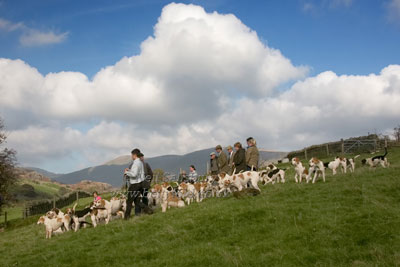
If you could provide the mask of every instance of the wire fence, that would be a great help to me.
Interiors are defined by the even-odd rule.
[[[371,135],[367,136],[363,136],[355,138],[346,139],[346,140],[341,139],[340,141],[325,143],[326,144],[315,145],[299,150],[291,152],[286,156],[290,159],[296,157],[304,158],[307,160],[312,157],[318,157],[322,158],[328,156],[335,156],[348,154],[367,153],[377,152],[375,151],[381,150],[385,147],[400,146],[398,142],[388,140],[387,138],[380,138],[376,135]]]

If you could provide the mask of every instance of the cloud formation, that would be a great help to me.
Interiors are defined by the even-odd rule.
[[[114,65],[103,68],[91,79],[79,72],[62,72],[43,75],[22,60],[0,59],[0,111],[6,118],[13,118],[8,144],[18,150],[20,161],[27,165],[39,165],[47,160],[57,158],[62,159],[78,152],[87,164],[99,164],[122,154],[126,154],[134,147],[140,147],[147,156],[166,154],[184,153],[220,144],[227,145],[253,135],[264,148],[289,150],[324,141],[363,134],[376,128],[387,129],[396,124],[400,111],[400,66],[392,65],[385,68],[379,73],[364,76],[338,75],[329,71],[321,73],[314,77],[307,77],[308,66],[295,66],[278,50],[260,41],[256,33],[231,14],[208,13],[201,7],[193,5],[171,4],[164,8],[154,30],[154,34],[142,42],[140,54],[123,58]]]
[[[19,41],[22,46],[40,46],[44,45],[55,44],[64,42],[67,38],[69,33],[68,32],[58,33],[51,31],[42,31],[28,27],[22,22],[14,23],[10,21],[0,18],[0,30],[7,32],[21,31],[21,34],[19,38]]]

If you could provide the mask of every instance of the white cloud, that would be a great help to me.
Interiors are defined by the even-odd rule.
[[[67,38],[68,36],[68,32],[57,34],[52,31],[47,32],[43,32],[36,30],[29,30],[20,36],[20,43],[24,46],[38,46],[51,44],[55,44],[64,42]]]
[[[118,119],[130,122],[167,124],[179,122],[187,122],[200,117],[206,119],[213,117],[221,112],[220,100],[225,96],[244,95],[251,97],[260,97],[268,95],[279,85],[305,77],[307,67],[296,67],[277,50],[267,46],[260,41],[256,33],[248,28],[232,15],[223,15],[216,13],[207,13],[199,6],[176,4],[170,4],[164,8],[161,16],[155,28],[154,37],[150,37],[142,43],[140,55],[122,59],[114,65],[100,70],[90,82],[84,74],[69,72],[51,73],[43,77],[36,70],[23,62],[4,59],[0,59],[0,72],[7,82],[0,84],[0,90],[12,96],[13,102],[5,98],[0,101],[3,106],[11,108],[29,107],[34,114],[52,119],[61,119],[83,120],[93,118]],[[19,85],[19,76],[27,77],[23,82],[26,86]],[[10,84],[16,89],[9,93]],[[145,114],[145,116],[135,116],[135,114]]]
[[[21,22],[17,23],[13,23],[7,20],[0,18],[0,30],[5,30],[3,31],[11,32],[20,29],[24,29],[25,27],[26,26],[22,23]]]
[[[23,22],[16,23],[0,18],[0,30],[7,31],[5,32],[21,31],[21,34],[19,38],[19,41],[22,46],[39,46],[53,44],[61,43],[65,41],[68,37],[69,32],[57,33],[53,31],[42,31],[28,27]]]
[[[140,55],[123,58],[114,65],[102,68],[91,81],[80,72],[64,72],[42,75],[34,68],[20,60],[0,59],[0,113],[5,114],[25,114],[33,119],[28,120],[22,115],[15,118],[20,126],[11,130],[9,145],[17,148],[22,163],[41,162],[79,152],[90,164],[99,164],[121,154],[126,154],[134,147],[140,147],[147,156],[177,153],[184,153],[218,144],[227,145],[254,135],[261,147],[276,149],[291,149],[339,138],[364,134],[373,128],[387,129],[397,124],[400,110],[400,66],[394,65],[384,68],[381,73],[362,76],[338,75],[330,71],[306,78],[307,68],[295,66],[277,50],[269,47],[261,42],[256,33],[247,27],[234,16],[215,13],[207,13],[200,6],[177,4],[171,4],[165,7],[154,30],[154,35],[142,42]],[[291,81],[296,82],[283,93],[275,89]],[[70,125],[85,125],[81,129]]]
[[[400,0],[390,0],[389,2],[388,0],[386,7],[388,12],[388,16],[389,20],[394,21],[399,21],[400,17]]]

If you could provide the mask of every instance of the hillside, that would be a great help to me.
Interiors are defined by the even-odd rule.
[[[80,183],[66,185],[56,181],[42,174],[32,170],[31,168],[18,168],[17,171],[18,178],[17,183],[12,186],[10,191],[13,197],[13,202],[20,202],[34,200],[53,199],[53,197],[58,198],[73,191],[77,191],[80,190],[90,192],[95,191],[102,192],[111,191],[112,187],[110,184],[104,183],[85,180],[78,182]]]
[[[131,161],[130,156],[121,156],[102,165],[84,169],[56,177],[56,180],[67,184],[76,183],[82,180],[86,180],[87,179],[95,181],[108,183],[115,187],[120,187],[123,181],[122,177],[122,173],[125,167],[127,167]],[[153,169],[161,169],[170,174],[178,174],[180,168],[187,170],[191,164],[195,165],[199,174],[205,174],[207,163],[209,159],[209,154],[215,150],[211,148],[197,151],[183,155],[167,155],[150,158],[145,159]],[[280,152],[260,151],[260,155],[261,161],[276,159],[280,159],[288,153]]]
[[[288,169],[288,183],[261,186],[262,193],[256,197],[208,199],[181,209],[172,209],[164,214],[158,211],[154,215],[135,218],[128,221],[113,221],[109,225],[96,228],[83,229],[77,233],[70,232],[45,241],[44,227],[32,224],[28,226],[0,233],[0,261],[5,266],[17,265],[42,266],[43,264],[56,266],[119,265],[152,266],[394,266],[400,265],[400,224],[398,223],[400,206],[400,149],[389,149],[390,168],[371,171],[365,167],[361,168],[358,160],[356,173],[352,174],[332,176],[329,172],[326,184],[320,181],[315,184],[296,184],[293,180],[293,169]]]
[[[23,169],[34,171],[45,176],[49,178],[54,179],[61,175],[61,174],[54,173],[40,168],[32,167],[26,167]]]

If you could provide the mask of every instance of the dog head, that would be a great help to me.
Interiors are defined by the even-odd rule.
[[[300,159],[297,157],[292,158],[292,162],[291,160],[292,165],[296,166],[297,165],[300,163]]]

